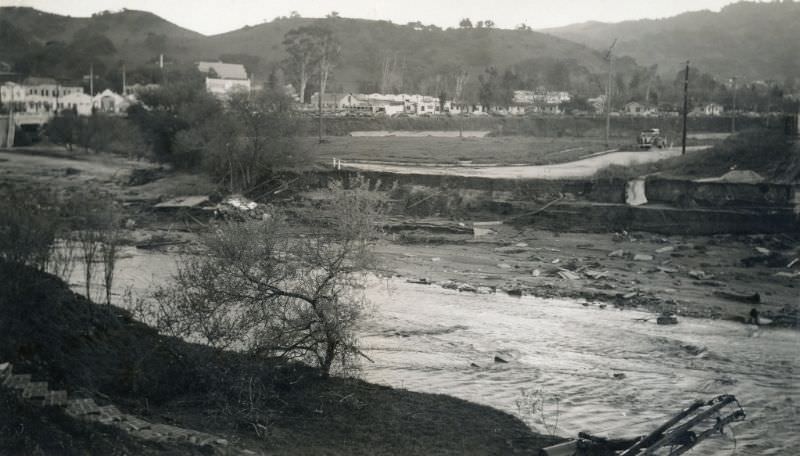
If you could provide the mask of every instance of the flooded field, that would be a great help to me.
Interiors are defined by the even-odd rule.
[[[747,414],[747,421],[735,425],[728,436],[707,441],[695,453],[770,455],[794,454],[800,443],[800,355],[800,333],[790,330],[764,329],[723,321],[683,318],[678,326],[657,326],[651,313],[605,308],[574,301],[517,298],[501,294],[479,295],[447,290],[435,286],[413,285],[398,279],[375,281],[366,291],[373,305],[373,315],[361,326],[361,343],[375,363],[364,363],[363,377],[368,381],[416,391],[447,394],[491,406],[516,415],[524,392],[540,391],[545,399],[545,415],[523,416],[533,428],[543,433],[553,429],[562,436],[575,436],[580,430],[617,437],[644,434],[693,401],[727,393],[736,395]],[[126,248],[120,261],[115,296],[119,300],[124,289],[141,296],[150,286],[163,280],[174,270],[174,255]],[[71,282],[76,291],[82,291],[81,273],[76,271]],[[508,363],[495,362],[496,355]]]

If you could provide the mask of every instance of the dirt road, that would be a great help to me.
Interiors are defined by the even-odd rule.
[[[429,166],[423,167],[342,162],[342,168],[370,171],[389,172],[402,174],[447,175],[492,178],[534,179],[554,179],[587,178],[592,176],[599,170],[612,164],[621,165],[626,165],[659,161],[681,155],[680,148],[671,148],[647,151],[620,151],[607,153],[571,162],[551,165],[527,166],[501,166],[485,167]],[[687,148],[687,153],[696,153],[706,150],[710,146],[693,146]]]

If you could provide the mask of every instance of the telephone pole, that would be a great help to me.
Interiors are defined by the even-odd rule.
[[[686,151],[687,130],[688,100],[689,74],[689,66],[690,62],[687,60],[685,69],[684,90],[683,115],[682,147],[682,155],[685,155]]]
[[[732,80],[732,88],[733,92],[732,103],[732,109],[731,130],[731,134],[735,133],[736,129],[736,106],[737,84],[737,77],[733,75]]]
[[[606,89],[606,107],[605,111],[606,116],[605,139],[605,143],[606,147],[610,147],[610,122],[611,100],[611,90],[613,66],[613,56],[612,51],[617,41],[616,37],[605,56],[609,63],[607,84]]]
[[[323,101],[322,80],[322,76],[320,73],[320,87],[318,93],[318,111],[319,119],[318,132],[319,136],[318,140],[319,144],[323,144],[323,132],[324,128],[323,123]]]
[[[94,81],[93,64],[90,64],[90,96],[94,97]]]

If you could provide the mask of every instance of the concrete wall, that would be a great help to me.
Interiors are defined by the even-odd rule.
[[[754,184],[738,183],[702,182],[657,178],[648,178],[646,184],[646,196],[649,203],[661,203],[683,208],[692,207],[737,208],[782,208],[791,207],[795,204],[793,200],[796,190],[793,186],[788,185],[765,183]]]
[[[800,192],[797,187],[777,184],[751,184],[705,183],[657,178],[649,178],[646,183],[647,204],[635,207],[625,204],[626,180],[594,181],[577,180],[565,181],[497,179],[451,176],[414,175],[383,173],[359,173],[373,182],[380,180],[382,189],[390,189],[395,182],[399,185],[461,190],[468,192],[479,202],[478,212],[495,215],[500,219],[508,219],[517,224],[561,231],[605,232],[619,230],[634,230],[670,234],[770,233],[797,232],[800,227]],[[345,171],[312,172],[302,177],[303,184],[312,187],[325,186],[330,179],[348,180],[356,177],[357,173]],[[525,216],[560,196],[567,197],[533,216]]]

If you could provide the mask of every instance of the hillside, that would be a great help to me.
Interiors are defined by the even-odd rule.
[[[707,11],[690,12],[664,19],[627,21],[618,23],[590,22],[543,30],[546,33],[599,49],[606,49],[614,39],[618,39],[616,50],[618,54],[631,56],[641,65],[659,64],[660,73],[672,76],[680,65],[688,59],[704,71],[725,78],[735,75],[749,79],[775,80],[782,83],[788,78],[795,79],[800,76],[800,41],[800,3],[792,1],[776,2],[741,2],[726,6],[718,13]]]
[[[209,56],[235,52],[259,56],[265,64],[282,61],[286,56],[281,43],[286,32],[299,26],[323,22],[334,31],[342,45],[342,57],[337,69],[333,85],[352,90],[375,90],[381,75],[384,58],[397,59],[397,66],[405,68],[402,85],[423,90],[437,84],[436,80],[453,76],[460,70],[466,71],[475,77],[491,65],[500,68],[521,66],[534,61],[541,67],[548,67],[559,61],[591,73],[601,71],[604,66],[602,54],[584,46],[538,32],[495,29],[476,29],[420,30],[383,21],[338,18],[331,20],[320,20],[298,18],[280,20],[210,37],[204,44],[205,50],[197,49],[198,55],[202,52]],[[546,79],[546,75],[540,75],[540,79]]]
[[[185,44],[193,40],[202,39],[203,35],[180,27],[146,11],[126,10],[113,13],[108,12],[98,13],[90,17],[70,17],[40,11],[26,7],[2,7],[0,11],[0,29],[10,29],[24,32],[28,46],[45,46],[49,43],[60,41],[67,43],[80,38],[95,35],[103,35],[111,41],[121,55],[136,62],[146,60],[163,51],[172,51],[185,50]],[[3,48],[14,46],[14,42],[4,42]]]
[[[286,18],[209,37],[182,28],[150,13],[130,10],[100,13],[88,18],[76,18],[41,12],[31,8],[0,8],[0,60],[11,62],[19,73],[76,79],[85,73],[90,62],[95,63],[95,72],[113,80],[111,73],[118,74],[121,62],[125,62],[129,70],[129,79],[138,80],[130,69],[139,66],[141,75],[154,77],[156,60],[163,51],[173,69],[200,59],[219,59],[246,64],[257,80],[262,80],[287,57],[282,43],[285,32],[300,26],[323,22],[334,31],[342,46],[341,61],[335,70],[331,84],[333,90],[377,91],[380,85],[384,60],[390,58],[397,73],[392,84],[392,90],[436,94],[443,90],[452,92],[456,75],[463,71],[469,72],[472,91],[477,83],[477,78],[488,66],[496,66],[501,72],[514,66],[527,86],[545,85],[552,88],[570,88],[592,93],[599,91],[598,79],[591,76],[604,70],[603,53],[560,38],[532,31],[492,29],[450,29],[426,28],[421,30],[388,22],[340,18],[328,19]],[[620,61],[618,68],[622,71],[635,69],[635,63],[628,59]]]

